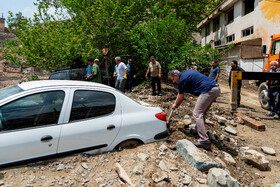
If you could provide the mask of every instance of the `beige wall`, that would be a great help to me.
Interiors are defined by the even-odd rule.
[[[213,21],[210,22],[210,26],[211,32],[209,36],[205,37],[205,27],[202,28],[202,43],[201,41],[202,46],[212,41],[216,41],[221,40],[222,45],[226,44],[226,37],[235,34],[235,42],[244,41],[257,38],[262,38],[263,44],[269,46],[270,42],[270,36],[274,34],[280,33],[280,3],[266,0],[255,0],[255,7],[254,11],[246,15],[242,16],[243,10],[243,2],[244,1],[240,0],[234,3],[234,21],[226,26],[225,23],[225,14],[224,12],[220,14],[220,29],[213,33]],[[242,37],[242,30],[249,28],[249,27],[253,26],[254,30],[253,34],[246,37]]]

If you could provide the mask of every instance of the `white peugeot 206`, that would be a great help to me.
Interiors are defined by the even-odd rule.
[[[131,145],[135,146],[142,143],[148,143],[160,140],[165,140],[168,134],[166,123],[166,114],[158,107],[146,107],[139,104],[115,89],[105,85],[90,82],[76,81],[47,80],[45,81],[35,81],[23,83],[0,90],[0,166],[8,165],[33,160],[38,160],[52,156],[68,154],[80,152],[90,152],[93,154],[110,151]]]

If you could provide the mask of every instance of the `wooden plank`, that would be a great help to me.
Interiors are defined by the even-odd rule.
[[[246,125],[256,130],[261,131],[265,131],[265,126],[264,124],[249,117],[244,114],[240,113],[235,113],[235,116],[239,117],[244,121]]]

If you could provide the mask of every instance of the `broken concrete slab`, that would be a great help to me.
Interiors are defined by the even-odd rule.
[[[237,180],[230,176],[228,172],[222,169],[218,168],[213,168],[209,170],[208,177],[208,185],[211,187],[222,187],[226,186],[235,187],[241,187],[241,185]]]
[[[237,136],[237,132],[234,130],[229,126],[228,126],[224,128],[225,131],[230,134]]]
[[[177,150],[181,156],[185,159],[188,164],[195,168],[196,168],[201,171],[207,171],[211,168],[215,167],[219,167],[219,164],[215,162],[203,152],[198,149],[193,143],[185,139],[177,141],[177,142],[176,146]]]
[[[266,154],[270,155],[275,156],[276,154],[275,150],[272,148],[267,147],[263,146],[265,147],[261,147],[261,150]]]
[[[240,151],[243,156],[243,158],[244,162],[245,162],[252,165],[260,170],[265,171],[268,169],[269,161],[267,160],[266,159],[264,155],[260,153],[255,150],[251,149],[242,149],[244,150]]]

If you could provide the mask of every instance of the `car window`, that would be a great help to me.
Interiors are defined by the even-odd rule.
[[[70,117],[70,122],[72,121],[84,119],[101,116],[106,115],[111,113],[115,110],[116,100],[114,95],[110,93],[97,91],[93,91],[77,90],[74,94],[73,102]]]
[[[0,108],[0,131],[6,131],[26,128],[39,126],[51,124],[56,124],[58,121],[64,99],[65,93],[62,91],[51,91],[49,92],[44,92],[31,95],[27,96],[11,102],[1,107]]]
[[[11,87],[7,87],[0,90],[0,100],[4,99],[5,98],[21,92],[24,90],[22,89],[18,86],[9,86]]]
[[[272,45],[271,51],[271,55],[274,55],[279,54],[280,50],[280,40],[278,41],[274,41]]]
[[[83,76],[81,71],[71,71],[70,75],[71,73],[71,80],[83,80]]]
[[[51,74],[49,79],[54,80],[68,80],[69,79],[67,75],[67,72],[65,71],[63,72],[59,72]]]

